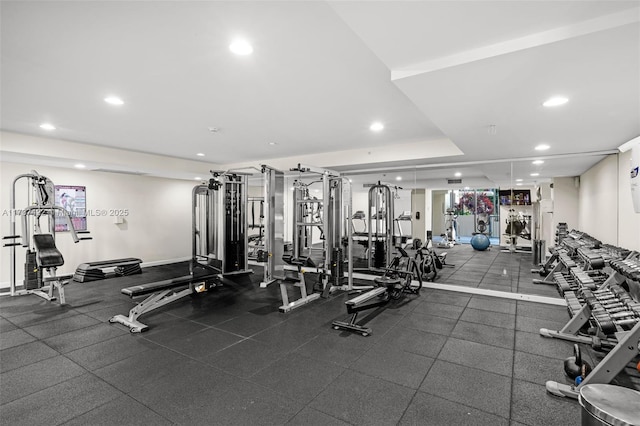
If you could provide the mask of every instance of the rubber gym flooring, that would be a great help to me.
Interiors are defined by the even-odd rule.
[[[539,337],[538,328],[560,328],[569,318],[565,307],[425,287],[419,296],[408,296],[402,303],[371,314],[367,320],[374,333],[368,337],[331,329],[331,321],[347,317],[344,301],[353,296],[337,293],[286,314],[279,313],[279,287],[260,288],[261,271],[204,295],[184,299],[141,318],[151,329],[143,334],[132,334],[123,326],[107,322],[114,314],[126,314],[133,304],[119,289],[132,285],[182,275],[184,264],[146,268],[141,275],[84,283],[71,283],[65,287],[68,305],[62,307],[34,296],[0,297],[0,422],[7,425],[161,425],[166,424],[205,425],[579,425],[581,409],[577,401],[549,396],[543,387],[546,380],[564,381],[562,360],[573,353],[571,343]],[[554,287],[532,285],[531,254],[501,253],[496,247],[481,253],[464,244],[449,250],[448,263],[455,266],[443,269],[435,283],[457,284],[464,291],[483,289],[559,297]]]

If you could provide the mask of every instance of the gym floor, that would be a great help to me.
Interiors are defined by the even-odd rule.
[[[114,314],[126,314],[134,303],[120,292],[120,288],[182,275],[184,264],[148,268],[140,275],[86,283],[71,283],[65,287],[68,305],[61,307],[32,295],[0,298],[1,423],[8,425],[128,425],[197,424],[234,425],[396,425],[579,425],[581,409],[577,401],[549,396],[543,387],[546,380],[564,381],[562,360],[573,353],[571,343],[539,337],[538,328],[561,328],[569,318],[565,307],[508,298],[517,292],[559,298],[555,288],[532,284],[531,254],[503,253],[495,247],[481,253],[464,244],[448,250],[448,263],[455,266],[443,269],[435,283],[458,284],[460,293],[425,287],[419,296],[408,295],[400,304],[370,313],[367,323],[374,332],[368,337],[331,329],[331,321],[347,317],[344,301],[352,296],[340,292],[285,314],[278,313],[279,287],[260,288],[261,271],[204,295],[183,299],[140,318],[151,328],[143,334],[132,334],[123,326],[107,322]],[[491,297],[467,292],[481,289],[498,290],[508,297]]]

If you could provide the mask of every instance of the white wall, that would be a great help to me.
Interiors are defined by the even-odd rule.
[[[59,274],[73,273],[79,263],[125,257],[139,257],[145,262],[153,262],[191,257],[191,190],[198,182],[51,167],[39,166],[37,172],[49,178],[57,185],[74,185],[86,187],[87,209],[92,211],[107,210],[107,216],[88,216],[87,225],[93,239],[74,244],[67,233],[57,233],[57,246],[65,258],[65,265],[58,270]],[[1,171],[0,218],[2,235],[8,235],[10,227],[8,212],[10,208],[9,193],[11,183],[16,175],[30,172],[32,167],[22,164],[0,162]],[[9,249],[3,248],[0,252],[0,282],[5,286],[9,283]],[[17,277],[22,280],[25,249],[17,247]],[[116,209],[128,209],[124,224],[115,224],[113,216],[108,211]],[[26,185],[22,185],[17,196],[16,208],[24,208],[26,203]],[[17,229],[19,233],[21,227],[18,222]]]
[[[618,246],[633,250],[640,251],[640,214],[634,211],[631,194],[630,181],[631,151],[618,155],[619,189],[618,218],[619,227],[618,234]]]
[[[635,213],[633,207],[630,188],[630,167],[631,151],[625,153],[610,155],[582,175],[580,179],[580,230],[588,233],[606,243],[633,250],[640,250],[640,213]]]
[[[552,195],[553,203],[553,220],[552,227],[555,231],[557,224],[562,222],[567,223],[569,230],[576,229],[583,231],[580,227],[578,212],[579,208],[579,179],[575,177],[565,177],[561,178],[554,178]],[[546,246],[549,246],[548,241]]]
[[[619,183],[617,155],[610,155],[583,174],[580,178],[580,195],[578,229],[606,243],[618,245],[618,190]]]

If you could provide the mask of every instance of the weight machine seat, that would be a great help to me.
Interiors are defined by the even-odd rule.
[[[61,253],[56,247],[54,238],[52,234],[35,234],[33,237],[34,245],[36,249],[38,262],[41,267],[48,268],[62,266],[64,263],[64,259]]]
[[[282,257],[284,261],[292,265],[297,266],[315,267],[317,266],[313,261],[311,257],[302,257],[294,258],[289,255],[286,255]]]

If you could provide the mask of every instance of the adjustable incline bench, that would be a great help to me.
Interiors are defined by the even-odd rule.
[[[109,320],[110,323],[119,323],[129,327],[131,333],[139,333],[147,330],[148,326],[138,321],[140,316],[192,294],[204,292],[218,285],[223,279],[220,269],[207,265],[191,263],[190,267],[191,273],[180,277],[134,286],[122,289],[121,293],[133,298],[150,295],[131,309],[128,316],[122,315],[116,315]],[[194,267],[200,267],[204,269],[203,273],[195,274]]]
[[[117,259],[84,263],[80,264],[77,268],[73,276],[73,280],[77,282],[86,282],[105,279],[107,274],[101,269],[115,267],[115,272],[116,276],[125,276],[142,273],[142,271],[140,267],[141,259],[135,258],[124,258],[120,259]]]

